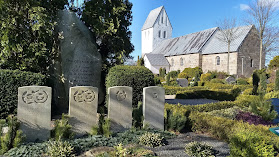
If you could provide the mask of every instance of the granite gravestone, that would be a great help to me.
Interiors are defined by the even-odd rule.
[[[108,118],[110,119],[111,123],[111,127],[112,131],[117,132],[123,131],[132,127],[132,87],[122,86],[114,86],[116,87],[112,87],[108,88]]]
[[[185,78],[177,78],[177,80],[176,80],[179,86],[182,87],[188,87],[188,80]]]
[[[97,117],[98,97],[98,88],[94,87],[86,86],[80,86],[76,87],[72,87],[70,88],[69,109],[70,123],[73,127],[73,131],[77,133],[78,134],[85,134],[90,132],[93,126],[97,125]]]
[[[271,101],[275,111],[277,111],[278,114],[279,115],[279,99],[277,98],[272,98]],[[278,115],[277,117],[277,118],[272,121],[276,124],[279,123],[279,117]]]
[[[155,86],[150,86],[152,87],[147,87],[143,88],[143,106],[144,126],[147,125],[149,125],[149,127],[158,129],[163,130],[164,130],[164,114],[165,96],[165,92],[164,88]]]
[[[230,76],[225,79],[227,83],[232,84],[236,82],[236,79],[232,76]]]
[[[59,54],[55,61],[53,70],[54,88],[55,104],[59,104],[58,108],[64,111],[68,111],[68,105],[69,91],[70,87],[79,86],[90,86],[97,87],[99,91],[99,103],[104,100],[104,92],[103,87],[101,84],[101,77],[102,59],[100,54],[97,49],[95,40],[90,30],[85,26],[83,22],[79,20],[75,13],[67,10],[59,11],[58,28],[60,42],[59,45]]]
[[[19,87],[18,90],[18,102],[17,117],[20,122],[20,128],[26,136],[26,141],[30,141],[41,140],[46,140],[50,137],[51,123],[51,89],[50,87],[40,86],[26,86],[24,87]]]

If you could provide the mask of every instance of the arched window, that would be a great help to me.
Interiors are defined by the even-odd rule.
[[[163,34],[163,38],[166,38],[166,31],[164,31]]]
[[[158,33],[158,37],[161,38],[161,30],[159,30]]]
[[[250,66],[253,67],[253,59],[251,59],[251,61]]]
[[[180,58],[180,66],[183,66],[184,65],[183,60],[184,62],[183,58]]]
[[[218,55],[216,58],[216,65],[220,65],[220,57]]]
[[[171,59],[171,66],[174,66],[174,59]]]

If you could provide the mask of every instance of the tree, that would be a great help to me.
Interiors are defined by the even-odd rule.
[[[228,50],[227,65],[227,73],[230,74],[229,69],[229,65],[230,51],[231,43],[238,38],[240,33],[237,31],[239,30],[237,26],[236,28],[236,19],[232,18],[233,19],[225,19],[219,22],[218,21],[219,31],[221,33],[218,33],[217,38],[219,40],[222,42],[226,43],[228,47],[227,46]]]
[[[277,56],[275,56],[270,62],[268,66],[268,67],[270,70],[277,69],[279,68],[279,55]]]
[[[132,13],[131,11],[132,7],[132,3],[129,2],[129,0],[91,0],[84,3],[84,6],[82,14],[82,20],[91,30],[95,36],[97,41],[98,49],[102,56],[103,62],[103,70],[106,71],[111,67],[118,64],[123,64],[126,59],[131,58],[130,53],[135,49],[131,42],[131,32],[128,27],[131,25],[132,17]]]
[[[276,36],[278,37],[279,32],[277,27],[274,24],[275,20],[276,22],[277,9],[276,7],[278,3],[278,1],[272,0],[255,0],[254,2],[249,5],[249,9],[247,9],[247,14],[248,12],[249,17],[246,21],[250,24],[256,25],[255,26],[258,32],[258,34],[260,41],[260,63],[259,69],[260,69],[264,68],[262,66],[263,62],[262,60],[262,56],[266,54],[267,52],[272,50],[276,40]]]
[[[63,9],[65,4],[67,3],[67,0],[38,1],[36,0],[0,0],[0,12],[1,10],[0,19],[1,17],[0,26],[0,38],[1,42],[0,51],[0,68],[7,69],[18,69],[28,71],[36,72],[47,73],[50,65],[51,65],[52,59],[55,55],[54,49],[56,36],[54,32],[55,24],[56,24],[55,20],[57,13],[58,9]]]
[[[143,58],[138,56],[137,65],[138,66],[144,66],[144,59]]]

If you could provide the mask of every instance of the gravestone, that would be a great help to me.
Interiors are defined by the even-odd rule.
[[[111,123],[111,127],[112,131],[117,132],[123,131],[132,127],[132,87],[122,86],[114,86],[116,87],[112,87],[108,88],[108,118],[110,119]]]
[[[177,80],[176,80],[179,86],[182,87],[188,87],[188,80],[185,78],[177,78]]]
[[[51,123],[51,89],[50,87],[42,86],[27,86],[23,87],[19,87],[18,90],[18,102],[17,117],[20,122],[20,128],[26,136],[26,141],[45,140],[46,140],[50,137]]]
[[[59,104],[58,108],[64,111],[68,111],[69,97],[69,91],[70,87],[79,86],[90,86],[97,87],[99,91],[99,104],[104,100],[104,88],[101,84],[102,59],[100,54],[97,49],[95,40],[91,32],[84,24],[75,14],[75,13],[68,10],[59,11],[58,19],[58,23],[59,41],[60,39],[59,48],[59,54],[55,61],[52,71],[53,75],[52,76],[53,81],[54,93],[55,104]]]
[[[97,121],[97,117],[98,97],[98,88],[94,87],[86,86],[79,86],[75,87],[71,87],[70,89],[69,102],[69,109],[70,123],[73,127],[73,131],[80,135],[84,134],[91,132],[92,126],[96,126],[98,124]]]
[[[279,99],[277,98],[272,98],[271,100],[273,107],[274,105],[274,110],[277,111],[278,115],[279,115]],[[273,120],[273,123],[277,123],[275,124],[279,123],[279,116],[277,118]]]
[[[236,79],[234,77],[230,76],[225,79],[227,83],[232,84],[236,82]]]
[[[144,122],[144,126],[147,125],[152,128],[161,129],[159,130],[164,130],[164,114],[165,96],[165,92],[164,88],[155,86],[150,86],[152,87],[147,87],[143,88],[143,110]]]

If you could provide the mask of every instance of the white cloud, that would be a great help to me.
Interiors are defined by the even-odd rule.
[[[250,7],[246,4],[240,4],[240,10],[245,11],[243,10],[248,10]]]

